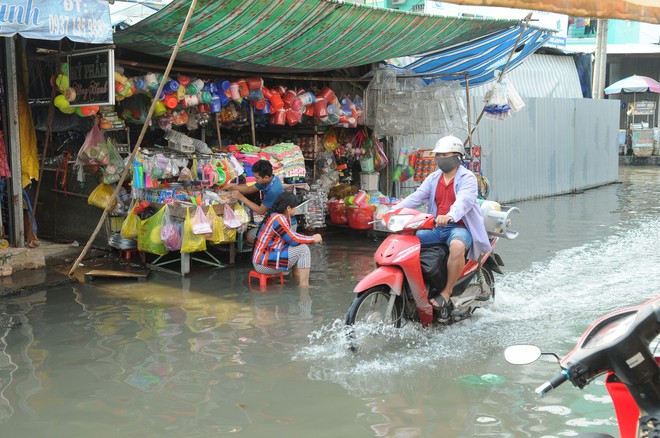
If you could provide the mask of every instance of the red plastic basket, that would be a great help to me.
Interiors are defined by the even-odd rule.
[[[375,211],[375,207],[371,206],[365,207],[349,206],[347,209],[347,215],[348,223],[349,227],[356,229],[363,229],[361,230],[373,229],[373,223],[369,223],[373,221],[373,212]]]
[[[343,202],[327,202],[326,205],[327,205],[330,217],[330,221],[334,224],[341,225],[347,224],[348,220],[347,215],[347,208]]]

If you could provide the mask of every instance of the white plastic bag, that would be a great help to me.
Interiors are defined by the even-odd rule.
[[[192,220],[192,230],[194,234],[199,235],[207,234],[212,232],[211,226],[205,215],[201,206],[197,206],[195,215]]]
[[[242,227],[243,223],[240,218],[236,215],[232,209],[229,204],[225,204],[223,216],[224,224],[227,228],[237,228]]]

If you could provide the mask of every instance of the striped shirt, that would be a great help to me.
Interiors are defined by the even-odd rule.
[[[253,263],[281,270],[288,270],[289,265],[288,260],[288,250],[289,246],[295,246],[301,244],[314,244],[314,238],[293,232],[290,227],[290,221],[285,215],[278,213],[274,213],[268,219],[259,233],[253,254]]]

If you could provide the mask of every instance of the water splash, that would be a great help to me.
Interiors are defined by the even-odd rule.
[[[660,218],[642,223],[637,229],[620,231],[615,235],[583,245],[561,251],[523,271],[496,277],[497,294],[495,304],[480,310],[470,319],[444,329],[423,328],[410,323],[400,329],[379,326],[355,325],[356,343],[361,347],[357,354],[352,353],[343,320],[337,320],[320,328],[309,336],[309,343],[294,354],[293,360],[309,362],[312,366],[311,379],[332,380],[350,390],[366,386],[373,391],[376,387],[362,384],[377,377],[408,376],[429,368],[454,368],[466,361],[483,360],[494,355],[501,355],[504,348],[514,343],[533,343],[558,352],[567,352],[577,339],[576,333],[581,333],[591,321],[604,314],[623,307],[640,304],[658,294],[656,277],[659,267],[655,241],[660,241]],[[388,392],[392,387],[379,389]]]

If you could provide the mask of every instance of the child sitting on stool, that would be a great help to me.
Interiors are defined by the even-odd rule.
[[[282,272],[292,270],[294,275],[299,276],[299,285],[305,287],[309,286],[309,276],[311,264],[311,257],[308,244],[317,243],[322,243],[322,238],[320,234],[315,234],[311,236],[307,236],[294,232],[291,228],[291,219],[296,213],[296,206],[298,202],[296,196],[285,191],[279,195],[273,206],[267,214],[258,230],[253,256],[253,264],[256,271],[265,274],[278,274]]]

